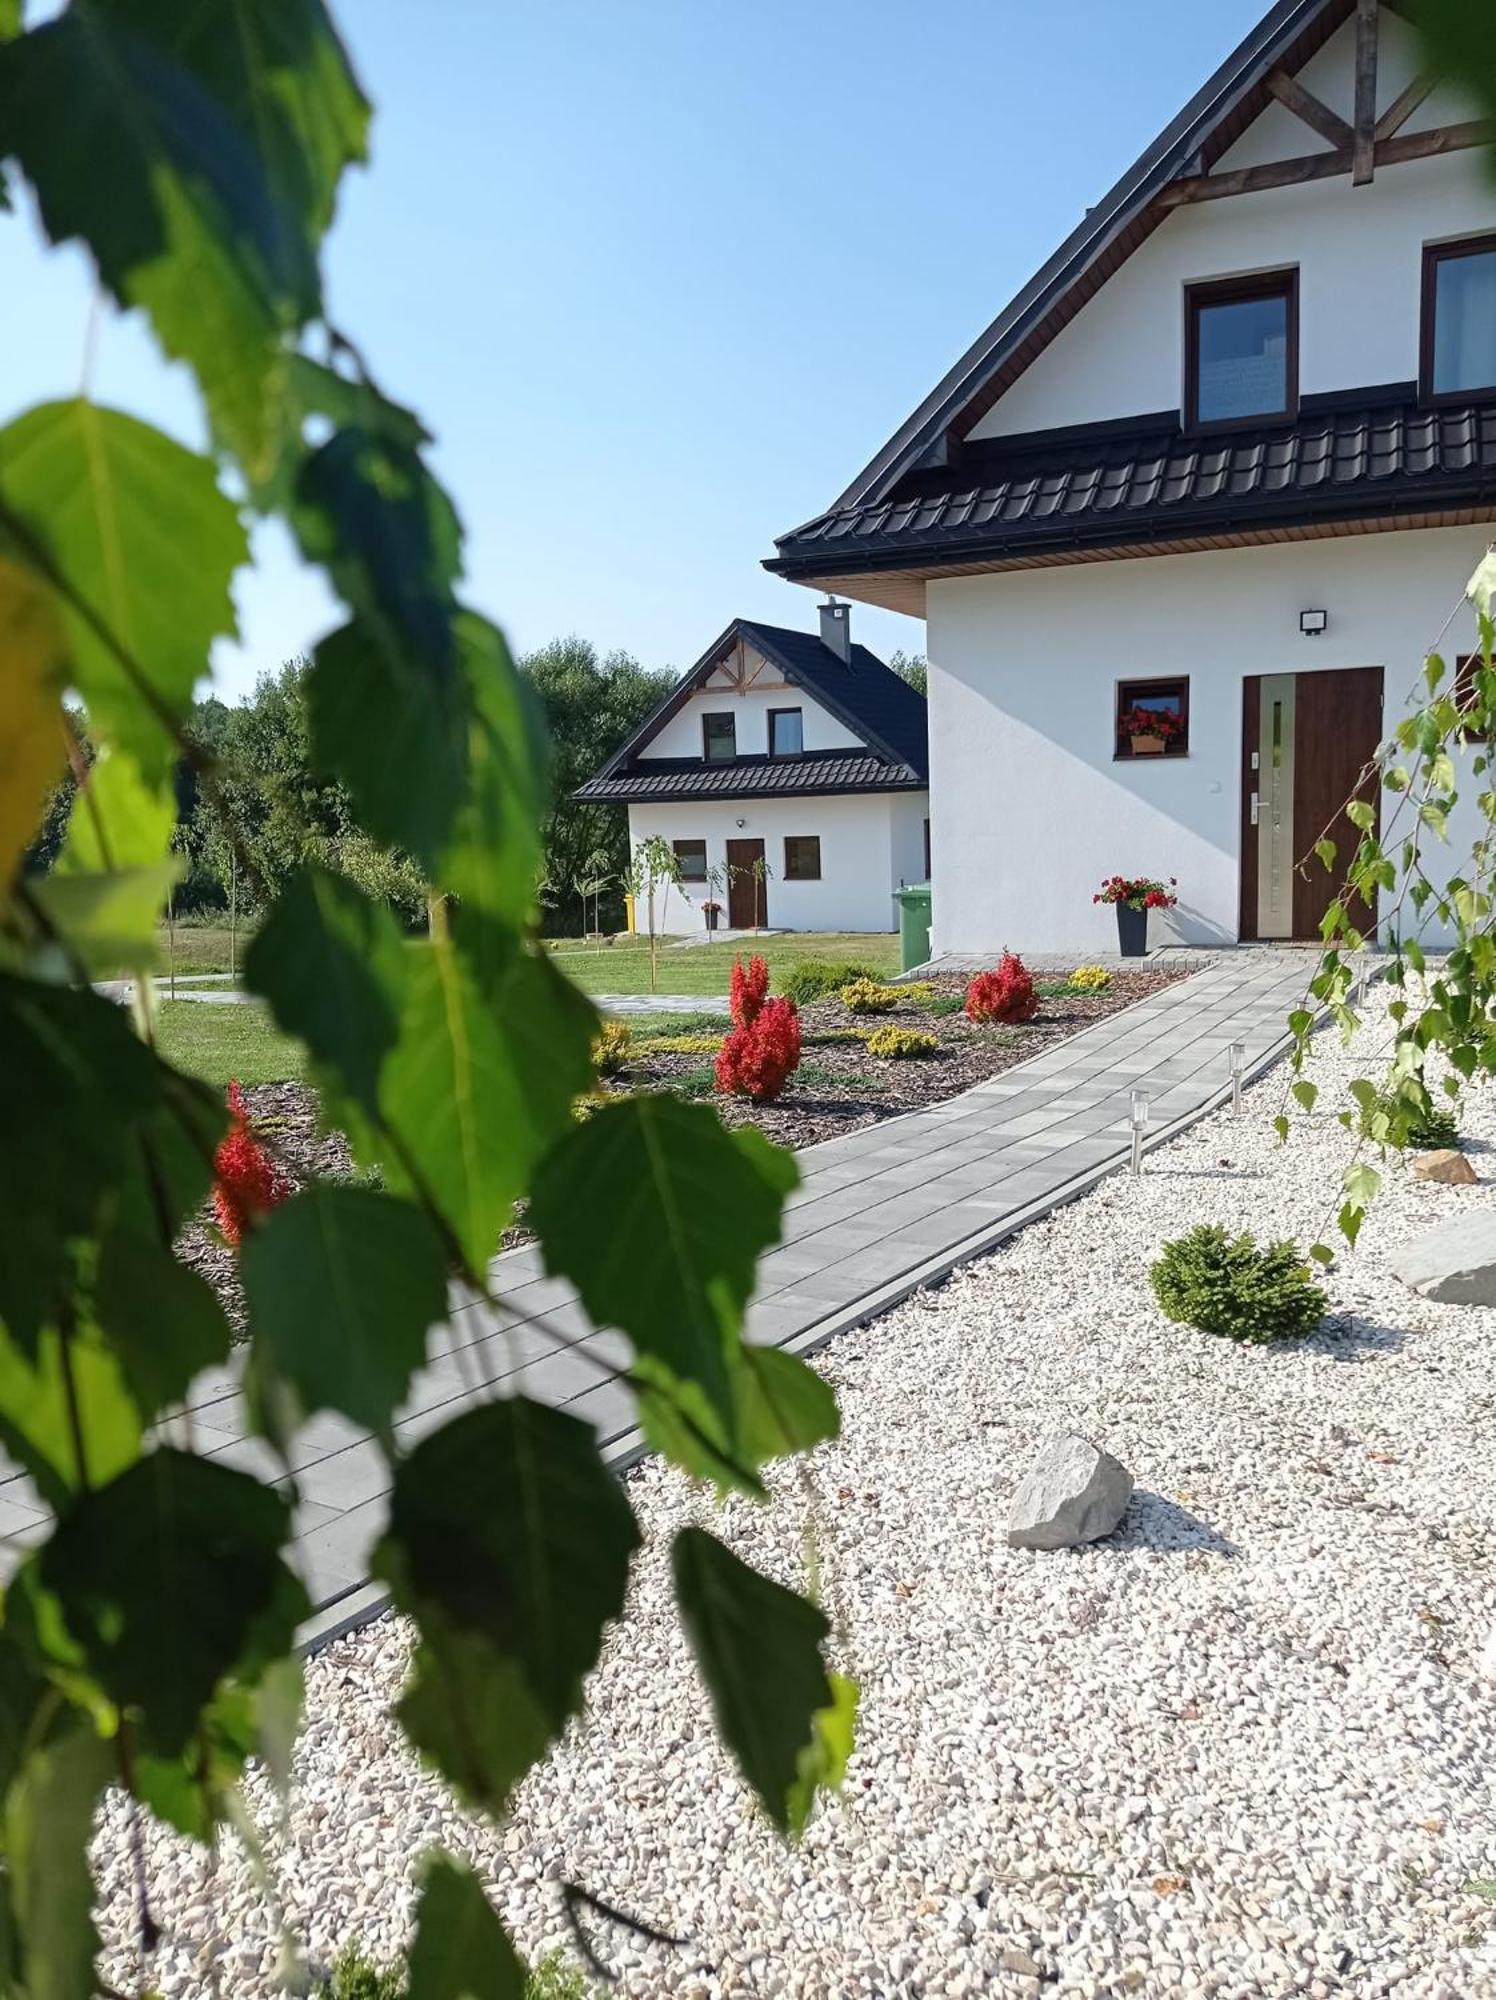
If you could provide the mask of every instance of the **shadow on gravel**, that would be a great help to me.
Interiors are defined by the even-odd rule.
[[[1282,1343],[1282,1351],[1320,1353],[1335,1361],[1358,1362],[1379,1354],[1395,1353],[1405,1345],[1409,1337],[1407,1330],[1386,1326],[1353,1313],[1336,1313],[1327,1317],[1316,1332],[1300,1340]]]
[[[1238,1553],[1237,1547],[1180,1504],[1159,1493],[1135,1488],[1122,1526],[1108,1541],[1108,1545],[1121,1549],[1147,1548],[1161,1553],[1203,1550],[1230,1557]]]

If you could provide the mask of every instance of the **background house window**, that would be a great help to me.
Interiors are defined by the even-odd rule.
[[[709,713],[703,715],[703,754],[706,761],[731,761],[736,757],[735,719],[732,713]]]
[[[1297,281],[1291,272],[1264,278],[1189,286],[1186,293],[1186,421],[1189,427],[1292,414],[1297,408]]]
[[[673,850],[679,870],[682,883],[705,883],[707,876],[707,850],[705,840],[675,840],[673,844]]]
[[[821,879],[821,844],[818,836],[786,836],[784,844],[784,880],[789,881],[816,881]]]
[[[1117,682],[1114,755],[1124,759],[1187,755],[1189,747],[1189,682],[1187,677],[1124,680]]]
[[[1458,708],[1465,709],[1477,699],[1475,673],[1483,664],[1483,655],[1458,656],[1451,696]],[[1485,731],[1473,728],[1464,728],[1458,733],[1461,743],[1486,743],[1489,739]]]
[[[1424,266],[1422,391],[1428,397],[1459,396],[1496,389],[1496,237],[1488,237],[1426,249]]]
[[[804,750],[803,730],[803,711],[796,709],[775,709],[769,711],[769,752],[771,756],[800,755]]]

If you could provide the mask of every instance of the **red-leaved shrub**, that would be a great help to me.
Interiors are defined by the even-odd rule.
[[[996,1022],[1015,1024],[1031,1020],[1037,1011],[1039,1002],[1031,976],[1017,955],[1005,952],[997,970],[976,974],[968,984],[965,1001],[965,1013],[975,1023]]]
[[[792,1000],[776,998],[763,1001],[748,1026],[735,1026],[726,1037],[718,1055],[715,1073],[716,1087],[721,1093],[744,1096],[761,1103],[776,1100],[801,1060],[801,1031],[797,1007]]]
[[[288,1197],[291,1187],[252,1132],[242,1088],[236,1080],[228,1087],[227,1100],[231,1114],[231,1129],[220,1143],[215,1154],[214,1207],[221,1232],[230,1245],[237,1248],[251,1225]]]
[[[741,958],[735,958],[730,975],[730,1008],[732,1021],[741,1029],[750,1028],[758,1017],[767,997],[769,974],[766,960],[755,954],[744,964]]]

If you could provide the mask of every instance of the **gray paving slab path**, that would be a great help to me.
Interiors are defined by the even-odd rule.
[[[1123,1164],[1130,1150],[1129,1099],[1134,1087],[1148,1091],[1154,1145],[1201,1114],[1228,1093],[1230,1044],[1245,1044],[1247,1077],[1257,1075],[1282,1052],[1287,1012],[1300,1002],[1312,965],[1304,953],[1256,951],[1222,955],[1205,968],[959,1096],[799,1151],[802,1184],[789,1202],[783,1243],[763,1259],[746,1329],[752,1340],[806,1352],[943,1275]],[[566,1283],[546,1276],[537,1247],[500,1254],[490,1275],[502,1312],[467,1293],[458,1296],[397,1420],[396,1436],[408,1446],[479,1397],[520,1392],[552,1402],[595,1424],[609,1459],[621,1467],[643,1454],[628,1393],[603,1371],[627,1361],[627,1344],[617,1331],[594,1328]],[[385,1519],[388,1468],[374,1440],[340,1417],[323,1414],[306,1425],[295,1445],[297,1551],[317,1616],[304,1638],[313,1644],[370,1616],[383,1600],[367,1579],[367,1557]],[[271,1451],[248,1431],[237,1373],[231,1365],[201,1377],[182,1430],[198,1451],[266,1478],[284,1476]],[[0,1537],[10,1562],[45,1530],[45,1508],[26,1476],[0,1461]]]

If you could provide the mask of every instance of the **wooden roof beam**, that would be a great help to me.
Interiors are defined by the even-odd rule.
[[[1379,143],[1396,134],[1431,93],[1435,87],[1437,79],[1431,75],[1424,75],[1415,78],[1379,118],[1375,128],[1375,140]]]
[[[1280,66],[1268,72],[1265,80],[1268,90],[1281,104],[1338,150],[1350,149],[1355,141],[1352,127],[1299,83],[1297,79]]]
[[[1156,199],[1165,210],[1200,201],[1303,184],[1354,172],[1354,149],[1329,153],[1322,153],[1253,167],[1177,180],[1162,189]],[[1496,143],[1496,128],[1486,121],[1471,121],[1460,125],[1389,137],[1374,145],[1374,165],[1381,167]]]
[[[1355,94],[1355,122],[1352,177],[1353,185],[1365,185],[1373,179],[1376,162],[1376,120],[1379,0],[1357,0],[1357,20]]]

